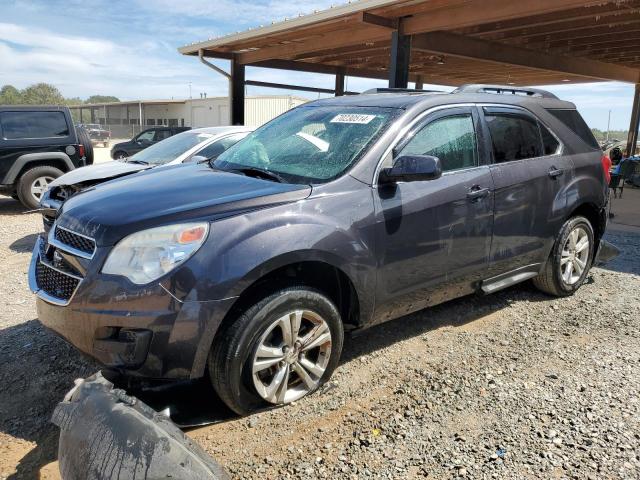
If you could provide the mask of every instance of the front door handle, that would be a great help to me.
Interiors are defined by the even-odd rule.
[[[564,174],[564,170],[560,169],[558,169],[554,166],[553,166],[549,169],[548,174],[550,178],[556,178]]]
[[[489,188],[480,188],[476,186],[470,188],[467,194],[467,198],[472,201],[475,201],[484,198],[488,196],[490,192]]]

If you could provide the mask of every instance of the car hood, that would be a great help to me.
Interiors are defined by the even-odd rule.
[[[95,183],[96,180],[107,180],[151,168],[151,165],[146,165],[135,163],[129,163],[117,161],[111,161],[102,164],[86,166],[71,171],[55,179],[50,185],[52,187],[73,185],[85,183]]]
[[[212,220],[278,204],[297,201],[309,197],[312,189],[307,185],[283,184],[212,169],[206,164],[187,164],[154,169],[87,189],[71,198],[63,204],[62,211],[57,220],[58,225],[95,239],[98,245],[112,245],[125,236],[133,232],[166,224],[202,220]]]

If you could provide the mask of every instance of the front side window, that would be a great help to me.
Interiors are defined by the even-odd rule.
[[[0,114],[0,123],[2,130],[2,135],[5,140],[50,138],[63,137],[69,136],[69,131],[64,113],[57,111],[35,111],[31,112],[27,111],[8,111]]]
[[[187,131],[176,135],[169,138],[164,141],[157,143],[137,153],[129,158],[129,161],[133,161],[155,165],[161,165],[172,161],[197,145],[210,139],[212,135],[205,133],[196,133],[191,131]]]
[[[224,170],[245,169],[259,169],[274,173],[292,183],[324,183],[336,178],[352,166],[379,137],[398,113],[397,109],[390,108],[329,105],[331,106],[299,107],[289,111],[266,124],[220,155],[212,165],[216,168]]]
[[[527,117],[515,114],[492,114],[485,114],[485,116],[491,136],[493,146],[494,162],[499,163],[542,156],[540,133],[537,122]]]
[[[443,171],[448,171],[478,166],[478,154],[473,119],[470,114],[464,114],[441,118],[433,121],[418,131],[396,156],[403,155],[426,155],[438,157],[441,162]]]
[[[543,143],[544,155],[553,155],[557,153],[560,149],[560,144],[556,137],[547,129],[544,125],[540,124],[540,129]]]

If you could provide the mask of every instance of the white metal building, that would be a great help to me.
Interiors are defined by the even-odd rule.
[[[150,100],[130,101],[102,104],[89,104],[70,107],[78,123],[99,123],[111,130],[114,137],[129,137],[147,127],[160,125],[169,126],[188,126],[192,128],[229,125],[229,97],[210,97],[206,98],[179,100]],[[285,96],[249,96],[245,98],[246,126],[258,126],[288,110],[309,101],[300,97],[287,95]]]

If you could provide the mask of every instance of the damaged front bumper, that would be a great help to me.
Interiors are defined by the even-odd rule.
[[[60,435],[58,457],[60,472],[64,480],[101,480],[115,478],[138,478],[150,480],[171,478],[188,480],[195,479],[213,479],[226,480],[230,478],[223,468],[212,459],[171,422],[169,418],[155,411],[135,397],[127,395],[125,391],[114,388],[113,384],[98,373],[84,380],[76,380],[76,385],[55,408],[51,421],[60,428]]]

